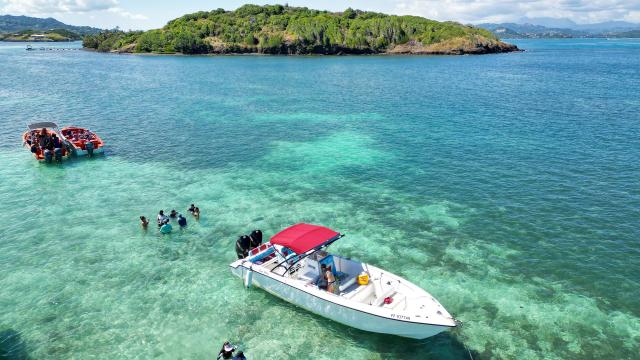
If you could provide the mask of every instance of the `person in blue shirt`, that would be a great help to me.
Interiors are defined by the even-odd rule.
[[[185,217],[181,214],[179,214],[178,217],[178,223],[181,228],[183,228],[187,226],[187,222]]]

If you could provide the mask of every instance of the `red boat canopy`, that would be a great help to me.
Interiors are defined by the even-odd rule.
[[[289,227],[283,230],[272,237],[270,243],[283,246],[293,250],[296,254],[301,254],[324,244],[330,241],[336,240],[341,234],[326,227],[316,225],[300,223]]]

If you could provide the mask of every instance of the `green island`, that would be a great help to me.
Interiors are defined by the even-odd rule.
[[[54,42],[75,41],[83,39],[79,34],[65,29],[53,29],[51,30],[42,31],[28,30],[24,30],[16,32],[0,34],[0,41],[30,42]]]
[[[481,54],[519,51],[516,46],[502,42],[490,31],[453,22],[440,22],[416,16],[399,16],[349,9],[339,13],[282,5],[245,5],[233,11],[218,10],[195,12],[171,21],[161,29],[145,31],[105,31],[84,37],[83,48],[106,52],[128,53],[183,54],[278,54],[289,55],[322,54],[331,55],[356,54]]]

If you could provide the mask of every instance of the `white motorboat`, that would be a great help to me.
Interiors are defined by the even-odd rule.
[[[245,243],[240,239],[237,244],[238,260],[230,264],[232,273],[244,280],[245,286],[257,286],[276,296],[307,310],[345,325],[368,331],[418,339],[424,339],[456,326],[456,321],[436,299],[423,289],[400,277],[373,266],[326,252],[327,247],[344,235],[327,228],[309,224],[297,224],[285,229],[272,237],[269,242],[261,244],[261,232],[258,240],[253,234]],[[330,292],[318,285],[318,280],[322,278],[321,269],[323,265],[332,272],[337,281],[334,291]]]

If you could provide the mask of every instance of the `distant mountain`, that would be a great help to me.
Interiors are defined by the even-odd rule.
[[[7,33],[18,32],[26,30],[37,30],[44,31],[42,30],[62,29],[74,32],[80,35],[95,34],[103,30],[102,29],[86,26],[78,26],[68,25],[53,18],[39,18],[24,16],[0,15],[0,33]]]
[[[557,21],[549,23],[556,24],[565,24],[572,23],[573,28],[549,27],[537,24],[525,23],[488,23],[476,25],[490,31],[500,38],[592,38],[615,37],[637,37],[640,30],[640,24],[635,24],[617,21],[604,23],[578,25],[566,19],[563,21],[556,19]]]
[[[621,21],[612,21],[588,24],[578,24],[569,19],[563,18],[550,18],[546,17],[534,18],[523,17],[516,23],[521,24],[531,24],[543,26],[547,28],[566,29],[591,33],[616,32],[620,32],[640,29],[640,24]]]

